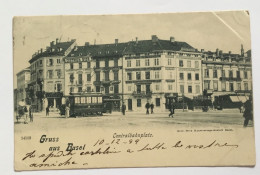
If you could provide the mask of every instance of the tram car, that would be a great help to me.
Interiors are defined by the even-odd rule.
[[[69,106],[70,108],[70,117],[85,116],[95,115],[99,115],[102,116],[107,110],[103,101],[103,95],[101,94],[85,93],[87,94],[71,94],[71,95],[67,97],[67,101],[61,107],[61,115],[65,115],[66,106]]]

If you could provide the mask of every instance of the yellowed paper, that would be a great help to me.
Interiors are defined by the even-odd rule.
[[[28,170],[133,167],[199,166],[255,166],[255,149],[253,115],[252,66],[249,13],[244,11],[181,13],[124,15],[15,17],[13,21],[14,61],[14,98],[15,170],[19,171]]]

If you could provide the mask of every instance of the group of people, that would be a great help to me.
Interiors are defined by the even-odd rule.
[[[151,108],[151,112],[150,113],[153,114],[154,113],[153,108],[154,110],[154,105],[152,101],[151,105],[148,101],[145,106],[146,110],[146,114],[149,115],[149,108],[150,110]]]
[[[154,105],[152,101],[151,105],[148,101],[145,106],[146,110],[146,114],[149,115],[150,113],[153,114],[154,112]],[[122,108],[122,114],[125,115],[126,110],[126,106],[124,102],[123,101]],[[151,111],[149,111],[150,108]]]

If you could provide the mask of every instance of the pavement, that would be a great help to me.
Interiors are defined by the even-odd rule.
[[[62,116],[57,112],[50,112],[49,116],[45,116],[45,112],[34,113],[34,118],[33,122],[29,122],[29,118],[25,125],[24,119],[20,119],[19,122],[15,120],[15,132],[20,132],[26,130],[48,130],[60,128],[60,129],[87,128],[95,127],[110,128],[122,128],[129,127],[127,128],[143,127],[147,128],[152,127],[163,127],[161,128],[170,127],[174,127],[178,128],[185,127],[232,127],[243,127],[243,123],[244,119],[242,114],[237,110],[207,111],[209,112],[194,111],[190,111],[184,112],[181,110],[177,110],[173,118],[169,117],[169,112],[162,112],[146,115],[145,113],[135,112],[126,112],[126,115],[124,115],[120,112],[114,112],[111,114],[105,114],[102,116],[94,116],[84,117],[70,118],[66,118]],[[250,120],[249,127],[253,127],[253,123]]]

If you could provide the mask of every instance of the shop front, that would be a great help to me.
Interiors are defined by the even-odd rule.
[[[46,92],[45,95],[46,100],[47,98],[46,102],[48,103],[45,103],[45,109],[47,106],[51,109],[59,109],[62,103],[62,101],[63,93],[61,92],[49,92],[51,93]]]

